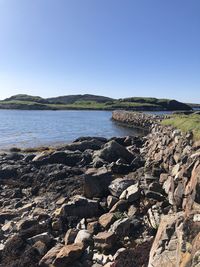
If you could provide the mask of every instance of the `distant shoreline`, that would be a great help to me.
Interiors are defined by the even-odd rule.
[[[115,99],[104,96],[92,95],[87,94],[81,95],[69,95],[50,98],[44,98],[37,96],[33,96],[22,94],[18,94],[4,100],[0,101],[0,109],[8,109],[31,110],[109,110],[107,111],[120,110],[147,111],[167,111],[186,110],[190,110],[193,108],[189,105],[172,99],[161,99],[149,97],[134,97]]]

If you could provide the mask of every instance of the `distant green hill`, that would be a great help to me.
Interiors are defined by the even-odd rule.
[[[72,95],[62,96],[44,99],[44,98],[37,96],[33,96],[22,94],[18,94],[4,100],[0,101],[0,109],[7,109],[40,110],[65,110],[69,109],[84,110],[108,110],[121,109],[139,111],[149,110],[153,111],[158,110],[189,110],[192,108],[188,105],[175,100],[166,99],[162,99],[142,97],[134,97],[119,99],[115,99],[107,97],[88,94],[80,95]]]
[[[47,98],[46,100],[51,103],[66,104],[72,104],[78,101],[93,101],[99,103],[105,103],[109,101],[113,101],[114,99],[108,97],[102,96],[93,95],[87,94],[83,94],[85,95],[71,95],[55,97],[51,98]]]
[[[47,103],[49,102],[45,99],[41,97],[37,96],[32,96],[24,94],[19,94],[17,95],[11,96],[10,98],[6,98],[4,101],[6,102],[11,101],[25,101],[32,102],[43,103]]]
[[[200,109],[200,104],[191,103],[187,103],[187,105],[191,106],[192,108],[196,108]]]

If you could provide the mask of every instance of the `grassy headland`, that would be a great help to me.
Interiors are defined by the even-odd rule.
[[[11,109],[34,110],[91,110],[110,110],[119,109],[140,111],[145,110],[183,110],[189,110],[192,108],[188,105],[175,100],[165,99],[150,98],[140,97],[135,97],[120,99],[113,99],[108,97],[85,94],[86,95],[73,95],[63,96],[51,98],[42,98],[38,96],[34,96],[19,94],[21,95],[16,95],[1,101],[0,102],[0,109]]]
[[[195,140],[200,140],[200,115],[196,114],[193,114],[189,115],[173,115],[166,119],[162,121],[162,124],[165,125],[169,125],[181,130],[181,131],[186,133],[187,132],[191,131],[193,133],[194,139]]]

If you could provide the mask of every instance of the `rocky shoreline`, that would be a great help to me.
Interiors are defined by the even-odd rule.
[[[2,152],[0,156],[0,208],[0,267],[91,267],[148,267],[168,266],[197,267],[200,263],[200,142],[193,141],[191,132],[186,135],[172,128],[159,125],[159,121],[153,120],[149,128],[149,135],[142,137],[115,137],[110,139],[95,137],[85,137],[77,139],[72,143],[55,149],[51,149],[40,152],[25,153],[22,151]]]
[[[129,127],[135,127],[143,129],[147,132],[149,132],[150,129],[153,124],[158,123],[166,116],[162,115],[159,115],[149,114],[141,112],[126,111],[122,110],[118,111],[116,110],[112,112],[112,120],[125,125]]]

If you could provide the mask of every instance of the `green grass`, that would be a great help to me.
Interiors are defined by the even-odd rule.
[[[162,121],[162,125],[170,125],[176,128],[181,130],[182,132],[186,133],[190,131],[192,131],[193,132],[194,140],[200,140],[200,115],[194,114],[190,115],[173,115],[169,118]]]
[[[144,103],[138,102],[127,102],[123,101],[123,102],[116,101],[116,102],[110,105],[113,107],[121,108],[130,107],[158,107],[156,108],[160,107],[159,105],[152,103],[147,103],[149,102]]]
[[[101,103],[94,101],[77,101],[72,104],[50,104],[34,102],[30,101],[15,100],[11,100],[9,101],[0,101],[0,107],[5,107],[20,109],[25,109],[27,106],[27,109],[35,107],[37,109],[48,109],[64,110],[73,109],[81,109],[98,110],[96,109],[103,110],[107,110],[133,108],[146,107],[159,108],[159,106],[154,104],[146,103],[123,102],[115,101],[103,103]]]
[[[76,102],[72,104],[47,104],[48,107],[50,107],[61,110],[70,109],[89,109],[93,110],[98,109],[105,109],[106,107],[104,103],[98,103],[94,101],[80,101]]]

